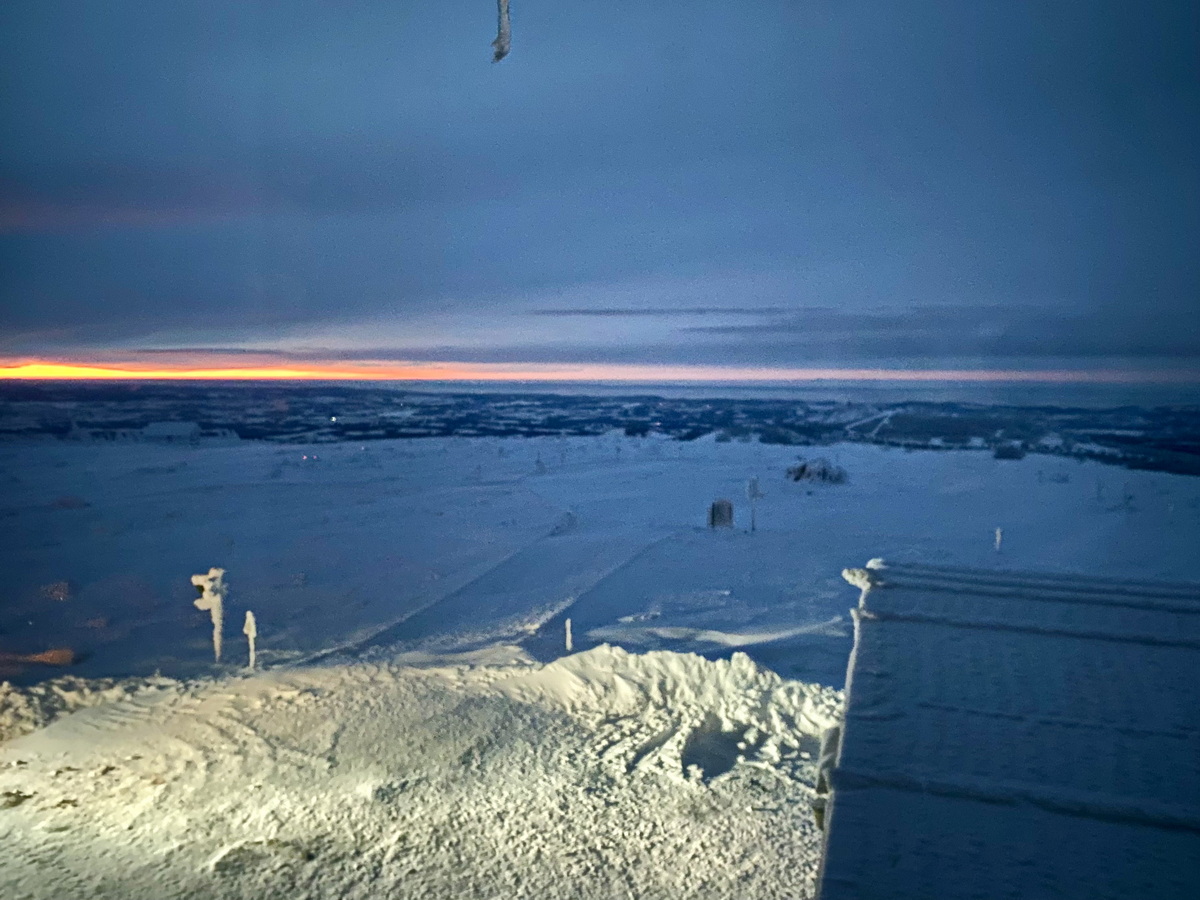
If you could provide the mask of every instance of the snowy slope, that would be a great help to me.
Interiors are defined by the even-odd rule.
[[[179,898],[561,897],[565,898],[810,897],[819,845],[810,810],[814,737],[838,712],[840,697],[829,689],[783,681],[742,657],[714,662],[670,652],[638,656],[601,646],[545,667],[523,662],[426,668],[393,664],[307,668],[193,685],[158,685],[126,701],[74,714],[34,734],[0,745],[0,895],[9,900],[73,897],[169,900]]]

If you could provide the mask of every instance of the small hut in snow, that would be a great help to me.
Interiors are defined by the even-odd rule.
[[[711,504],[708,514],[708,527],[713,529],[718,528],[733,528],[733,503],[727,499],[718,499]]]

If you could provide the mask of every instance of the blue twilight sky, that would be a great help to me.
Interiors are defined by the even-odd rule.
[[[1200,5],[1159,0],[512,0],[513,54],[490,63],[497,11],[492,0],[4,0],[0,23],[0,356],[78,358],[182,348],[267,349],[287,358],[813,366],[1200,367]]]

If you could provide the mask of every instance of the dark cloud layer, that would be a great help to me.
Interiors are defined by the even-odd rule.
[[[593,308],[539,309],[531,311],[532,315],[555,317],[591,317],[614,318],[663,317],[700,317],[719,316],[758,317],[785,314],[790,311],[783,307],[630,307],[624,308],[597,307]]]
[[[87,346],[176,346],[206,334],[207,345],[244,346],[306,328],[332,338],[356,323],[386,319],[421,339],[336,344],[338,353],[406,352],[432,358],[805,364],[816,356],[844,363],[1051,358],[1200,361],[1200,15],[1190,2],[904,0],[898,3],[695,0],[684,5],[614,0],[600,16],[595,4],[524,0],[515,11],[513,54],[490,64],[495,11],[479,1],[330,3],[325,0],[112,0],[8,0],[0,19],[0,351],[56,353]],[[590,321],[614,329],[594,340],[577,329]],[[491,324],[465,339],[461,324],[475,317]]]

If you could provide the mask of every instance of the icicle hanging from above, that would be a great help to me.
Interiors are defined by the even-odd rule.
[[[498,0],[498,35],[492,43],[494,50],[493,62],[498,62],[508,55],[511,45],[511,30],[509,12],[509,0]]]

